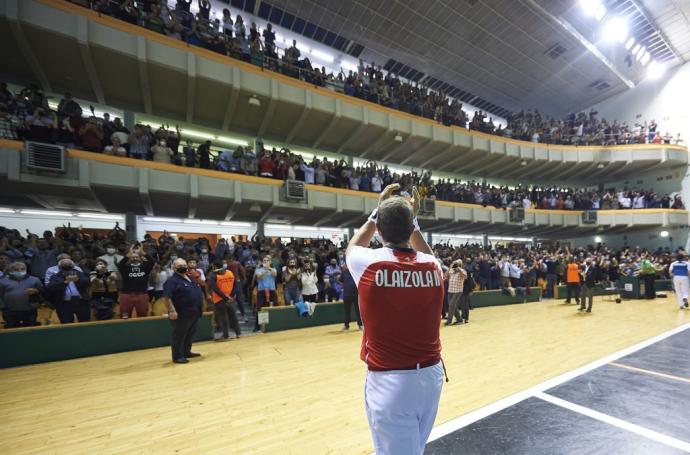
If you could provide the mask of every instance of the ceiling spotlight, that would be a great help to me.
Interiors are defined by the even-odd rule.
[[[650,62],[651,56],[648,51],[645,51],[644,55],[640,58],[640,63],[644,66],[645,66]]]
[[[606,166],[605,165],[604,163],[600,163],[598,164],[597,165],[597,169],[602,169]]]
[[[626,41],[625,48],[626,50],[630,50],[631,48],[635,43],[635,39],[634,37],[630,37],[627,42]]]
[[[600,243],[602,242],[602,238],[600,236],[596,236],[594,239],[594,240],[596,243]]]
[[[249,210],[251,212],[261,213],[261,206],[257,203],[253,203],[255,204],[252,204]]]
[[[605,24],[603,28],[602,36],[605,41],[609,41],[613,42],[616,41],[621,43],[625,42],[625,41],[628,36],[628,25],[626,20],[621,17],[614,17]]]
[[[580,0],[580,3],[586,15],[594,17],[597,21],[601,21],[606,14],[606,9],[601,0]]]
[[[660,232],[660,236],[664,238],[669,236],[669,232],[665,230]]]
[[[527,161],[526,160],[522,160],[520,164],[521,166],[525,166],[527,165]]]
[[[248,103],[248,104],[253,106],[260,107],[261,105],[261,103],[258,97],[255,96],[257,95],[253,95],[249,98]]]
[[[660,78],[665,73],[666,69],[665,65],[654,60],[649,65],[647,69],[647,76],[652,80]]]
[[[398,134],[394,137],[394,140],[397,142],[403,142],[403,139],[402,135]]]

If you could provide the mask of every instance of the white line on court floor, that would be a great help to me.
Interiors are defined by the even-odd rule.
[[[533,397],[549,389],[566,382],[576,377],[600,367],[620,358],[645,348],[664,339],[686,330],[690,328],[690,322],[634,345],[551,379],[525,390],[497,401],[488,405],[446,422],[433,428],[428,442],[433,441],[513,405],[528,398]]]
[[[668,446],[676,448],[690,453],[690,443],[669,436],[626,421],[556,397],[542,392],[535,393],[535,397],[553,404],[600,421],[622,429],[645,437]]]

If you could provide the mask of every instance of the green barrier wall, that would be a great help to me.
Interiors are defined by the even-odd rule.
[[[263,312],[268,313],[269,322],[263,326],[263,332],[272,332],[300,328],[342,323],[344,319],[344,310],[342,302],[317,304],[312,317],[300,317],[295,307],[279,307],[265,308]],[[538,301],[541,296],[541,288],[533,287],[530,294],[514,297],[505,295],[500,291],[477,291],[472,294],[472,304],[474,308],[501,305],[506,305]],[[356,321],[353,308],[351,314],[351,321]]]
[[[81,323],[20,329],[11,329],[0,331],[0,368],[40,363],[143,349],[169,345],[171,333],[170,323],[166,317],[152,317],[137,319]],[[211,314],[205,314],[199,322],[194,340],[199,341],[212,339],[211,326]],[[169,354],[164,354],[161,361],[168,359]]]

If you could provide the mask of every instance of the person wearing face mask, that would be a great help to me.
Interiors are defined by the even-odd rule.
[[[90,308],[88,299],[88,293],[90,281],[88,276],[75,268],[73,261],[65,258],[58,262],[59,271],[51,276],[47,288],[51,296],[53,305],[61,323],[73,323],[76,315],[78,322],[85,322],[90,320]]]
[[[148,286],[149,278],[155,262],[152,258],[144,254],[141,244],[138,242],[131,246],[126,256],[118,263],[118,267],[122,280],[122,287],[119,300],[120,304],[120,314],[122,319],[126,319],[130,317],[133,308],[136,308],[137,317],[143,317],[148,315],[149,305]]]
[[[302,297],[305,302],[316,303],[318,300],[318,289],[317,284],[318,280],[316,272],[312,262],[310,259],[304,262],[304,267],[301,274],[302,292]]]
[[[211,299],[213,303],[215,321],[221,332],[214,335],[214,341],[221,341],[229,339],[229,329],[231,324],[237,338],[240,338],[241,332],[236,314],[237,310],[233,296],[237,287],[234,274],[228,269],[226,264],[220,259],[216,259],[213,264],[213,270],[209,275],[209,285],[211,292]]]
[[[49,285],[51,277],[55,274],[61,270],[57,264],[48,268],[45,273],[44,278],[44,285],[47,286]],[[57,256],[58,265],[61,260],[66,259],[72,259],[70,255],[66,253],[63,253]],[[74,269],[80,272],[84,272],[79,266],[75,264]]]
[[[58,261],[57,256],[58,253],[56,249],[50,247],[49,241],[44,238],[39,238],[35,235],[26,230],[29,237],[29,247],[26,254],[29,260],[29,269],[33,276],[41,277],[45,276],[47,269],[56,265]]]
[[[198,357],[202,355],[191,351],[193,338],[196,331],[198,321],[202,314],[202,309],[204,294],[204,290],[187,276],[188,266],[186,261],[180,257],[173,262],[174,273],[165,283],[163,289],[163,297],[168,309],[168,317],[171,321],[172,331],[171,343],[172,359],[174,363],[183,364],[188,363],[190,358]]]
[[[326,301],[334,301],[338,298],[337,292],[335,287],[335,283],[336,275],[342,273],[341,269],[337,264],[336,258],[331,259],[329,265],[326,266],[323,278],[324,284],[324,292]]]
[[[227,267],[233,274],[235,278],[235,297],[244,323],[248,322],[245,312],[244,301],[245,299],[244,286],[247,281],[247,272],[240,262],[234,257],[228,261]]]
[[[593,293],[597,280],[597,270],[595,266],[592,262],[591,258],[587,258],[582,270],[582,283],[579,312],[585,311],[589,313],[592,311],[593,297]]]
[[[91,305],[96,311],[96,318],[99,320],[108,320],[113,318],[113,305],[117,302],[118,298],[117,281],[114,273],[108,271],[106,261],[97,260],[95,270],[90,273],[91,293]]]
[[[204,243],[200,246],[198,258],[197,265],[200,269],[204,270],[208,270],[211,264],[215,258],[214,258],[212,253],[210,253],[208,244]]]
[[[0,304],[2,304],[2,312],[6,328],[25,327],[38,325],[37,320],[37,309],[41,300],[41,296],[45,294],[44,286],[39,278],[28,275],[26,265],[22,262],[12,262],[6,269],[6,276],[0,279]]]
[[[261,265],[255,270],[254,275],[257,285],[257,299],[255,313],[256,319],[254,331],[256,332],[260,330],[258,319],[258,313],[264,305],[268,304],[273,307],[277,304],[275,280],[278,272],[271,265],[271,257],[267,255],[263,257]]]
[[[123,259],[123,256],[119,254],[117,248],[111,244],[106,245],[106,254],[96,258],[102,260],[107,264],[107,270],[111,272],[117,272],[118,270],[117,264]]]
[[[156,145],[151,148],[152,157],[154,162],[165,163],[170,164],[173,153],[172,149],[169,147],[167,145],[166,139],[161,138]]]

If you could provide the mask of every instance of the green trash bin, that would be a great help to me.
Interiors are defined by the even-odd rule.
[[[621,298],[630,299],[640,299],[644,289],[641,289],[641,284],[639,278],[636,276],[624,276],[620,278],[620,282],[619,286]]]

